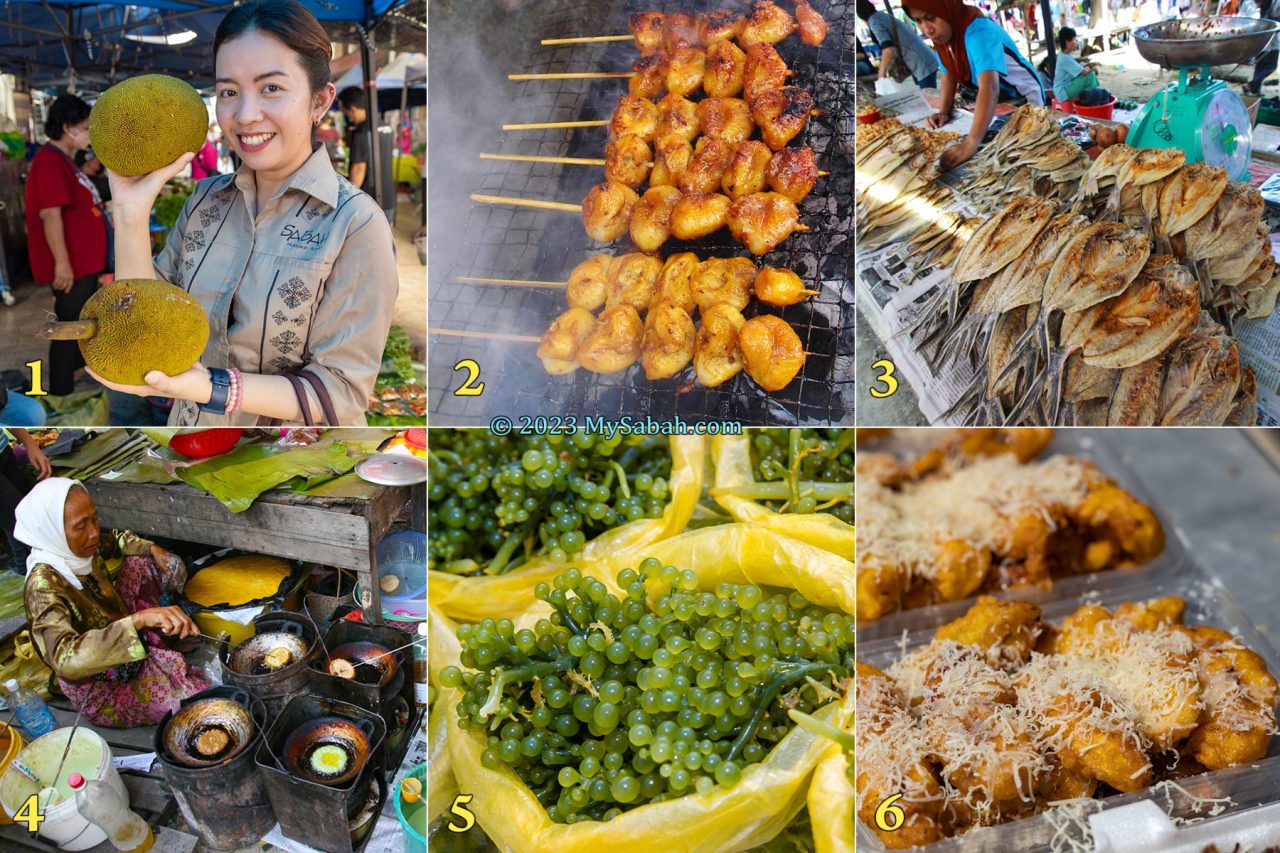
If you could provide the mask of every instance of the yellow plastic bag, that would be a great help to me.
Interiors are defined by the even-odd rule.
[[[711,496],[736,520],[753,523],[825,550],[851,561],[854,556],[854,527],[826,513],[800,514],[778,513],[752,500],[717,492],[721,490],[754,483],[748,438],[744,436],[719,436],[712,439],[712,457],[715,468],[714,485]]]
[[[429,824],[452,804],[459,790],[452,771],[448,742],[448,726],[439,697],[432,707],[428,722],[427,789],[428,805],[427,823]],[[457,661],[461,650],[455,634],[456,625],[429,606],[429,677],[439,696],[443,692],[438,682],[438,670],[444,664],[439,661]]]
[[[761,845],[788,826],[805,803],[812,773],[830,742],[797,725],[762,761],[745,769],[737,785],[633,809],[609,821],[568,825],[553,823],[527,786],[506,766],[491,771],[480,763],[486,740],[479,734],[458,729],[456,709],[461,690],[443,689],[434,711],[447,717],[450,758],[459,793],[475,795],[468,807],[498,848],[511,851],[555,851],[559,853],[665,853],[679,851],[738,851]],[[733,524],[686,533],[654,544],[639,546],[580,568],[617,591],[616,574],[650,556],[695,573],[700,589],[710,589],[723,582],[760,584],[801,590],[813,603],[853,613],[853,564],[822,550],[755,525]],[[455,638],[451,644],[438,638],[437,621],[433,621],[431,668],[458,665],[461,649]],[[853,702],[851,693],[817,711],[814,715],[844,729],[852,726]],[[529,627],[549,613],[549,605],[539,601],[512,618],[518,627]]]
[[[815,853],[851,853],[854,849],[854,788],[847,775],[847,759],[839,744],[828,741],[829,746],[821,757],[815,770],[808,794],[808,807],[815,845]]]
[[[772,838],[791,822],[804,804],[812,771],[826,748],[827,741],[797,725],[762,761],[745,769],[737,785],[636,808],[609,821],[572,824],[555,824],[530,790],[510,768],[486,769],[480,761],[486,744],[482,735],[458,729],[456,709],[461,690],[443,689],[435,710],[446,716],[452,765],[460,793],[475,795],[468,806],[483,830],[500,849],[516,853],[550,851],[563,853],[667,853],[747,850]],[[830,703],[814,715],[843,727],[852,713],[852,703]],[[458,665],[457,657],[440,663]]]
[[[830,609],[854,613],[854,566],[852,561],[802,541],[782,535],[761,525],[734,523],[691,531],[655,544],[633,547],[582,569],[616,589],[616,576],[623,568],[634,568],[646,557],[654,557],[669,565],[692,570],[697,574],[700,587],[710,589],[721,583],[749,583],[798,590],[812,603]]]
[[[538,582],[550,582],[555,575],[572,565],[583,566],[624,549],[660,542],[683,531],[701,495],[708,449],[705,438],[698,436],[677,436],[670,439],[672,458],[669,500],[661,519],[646,519],[628,523],[606,532],[587,543],[573,560],[558,564],[544,555],[505,575],[470,577],[435,571],[429,572],[429,600],[442,614],[459,622],[476,622],[486,618],[510,617],[520,613],[534,603],[533,590]]]

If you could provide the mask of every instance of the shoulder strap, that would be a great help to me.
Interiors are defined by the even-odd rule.
[[[320,378],[306,369],[299,371],[298,375],[309,382],[314,390],[321,405],[326,422],[330,426],[339,426],[338,418],[330,395]]]
[[[283,374],[293,387],[295,394],[302,416],[303,421],[306,426],[315,426],[312,416],[305,388],[298,376],[290,373]]]

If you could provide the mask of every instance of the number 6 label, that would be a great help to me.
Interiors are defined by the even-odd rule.
[[[897,801],[903,798],[903,794],[899,793],[892,796],[880,803],[875,812],[874,819],[876,827],[883,831],[892,832],[901,828],[905,822],[906,815],[904,810],[901,806],[897,805]]]

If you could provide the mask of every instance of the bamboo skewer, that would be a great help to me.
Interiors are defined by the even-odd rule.
[[[536,287],[555,287],[560,288],[567,287],[567,281],[522,280],[499,278],[464,276],[457,276],[456,281],[464,283],[490,284],[494,285]]]
[[[579,213],[582,209],[582,205],[531,199],[480,194],[471,194],[470,199],[475,202],[494,204],[502,204]]]
[[[514,81],[545,80],[610,79],[620,79],[634,77],[636,72],[557,72],[550,73],[509,74],[508,79]]]
[[[570,121],[512,124],[502,124],[502,130],[509,131],[572,128],[599,127],[607,126],[608,122],[604,120],[588,120],[584,121]]]
[[[480,159],[528,162],[594,166],[604,166],[606,161],[601,158],[586,158],[555,156],[529,155],[515,155],[482,153],[478,155]]]
[[[581,37],[555,38],[541,39],[540,44],[545,46],[552,45],[578,44],[608,42],[631,41],[635,38],[629,34],[620,35]]]
[[[488,332],[480,332],[433,328],[428,328],[429,334],[469,338],[476,338],[518,342],[541,343],[541,337]]]

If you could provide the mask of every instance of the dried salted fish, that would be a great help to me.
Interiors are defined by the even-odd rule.
[[[1170,356],[1161,393],[1159,424],[1163,426],[1202,426],[1222,424],[1230,413],[1241,378],[1241,366],[1237,341],[1206,313],[1202,312],[1194,332],[1175,347]]]
[[[1080,351],[1069,356],[1065,368],[1066,377],[1064,385],[1064,397],[1066,401],[1078,404],[1086,401],[1104,398],[1109,400],[1115,387],[1119,372],[1114,369],[1090,365],[1085,362]]]
[[[1151,257],[1140,275],[1123,293],[1084,312],[1090,315],[1084,322],[1090,327],[1082,348],[1084,362],[1092,366],[1117,369],[1126,368],[1150,359],[1163,352],[1193,329],[1199,316],[1199,293],[1197,284],[1191,274],[1172,257],[1160,255]]]
[[[1104,189],[1116,183],[1120,172],[1128,161],[1137,155],[1140,150],[1123,144],[1117,144],[1104,149],[1088,168],[1081,186],[1081,203],[1089,197],[1097,195]]]
[[[1251,319],[1260,319],[1268,316],[1275,310],[1277,299],[1280,294],[1280,273],[1272,277],[1266,285],[1244,295],[1246,306],[1245,317]]]
[[[1117,185],[1122,188],[1128,186],[1140,187],[1167,177],[1185,164],[1185,153],[1179,149],[1171,148],[1159,148],[1149,149],[1139,149],[1137,154],[1127,159],[1117,175]]]
[[[1161,356],[1120,371],[1108,410],[1106,426],[1151,426],[1156,424],[1160,414],[1161,394],[1167,356]]]
[[[1203,163],[1185,165],[1176,171],[1165,183],[1159,198],[1159,225],[1161,233],[1168,235],[1179,234],[1210,213],[1222,196],[1228,184],[1228,177],[1225,169]]]
[[[1257,422],[1257,407],[1256,380],[1253,369],[1249,367],[1245,367],[1241,376],[1240,386],[1233,401],[1231,409],[1223,425],[1228,426],[1254,426]]]
[[[1186,256],[1195,259],[1208,259],[1228,254],[1238,249],[1238,235],[1245,229],[1252,229],[1261,218],[1266,204],[1261,195],[1256,189],[1240,183],[1229,183],[1210,214],[1193,223],[1184,233]]]
[[[1082,427],[1099,427],[1106,426],[1110,401],[1105,399],[1088,399],[1074,405],[1071,421],[1073,426]]]
[[[1150,246],[1145,236],[1116,222],[1099,222],[1085,227],[1067,242],[1050,271],[1044,289],[1044,302],[1047,309],[1071,313],[1083,310],[1120,293],[1136,278],[1150,254]]]
[[[1050,200],[1028,197],[1013,200],[974,233],[961,252],[952,270],[951,279],[958,284],[980,279],[999,271],[1018,257],[1047,225],[1054,210],[1054,204]]]

